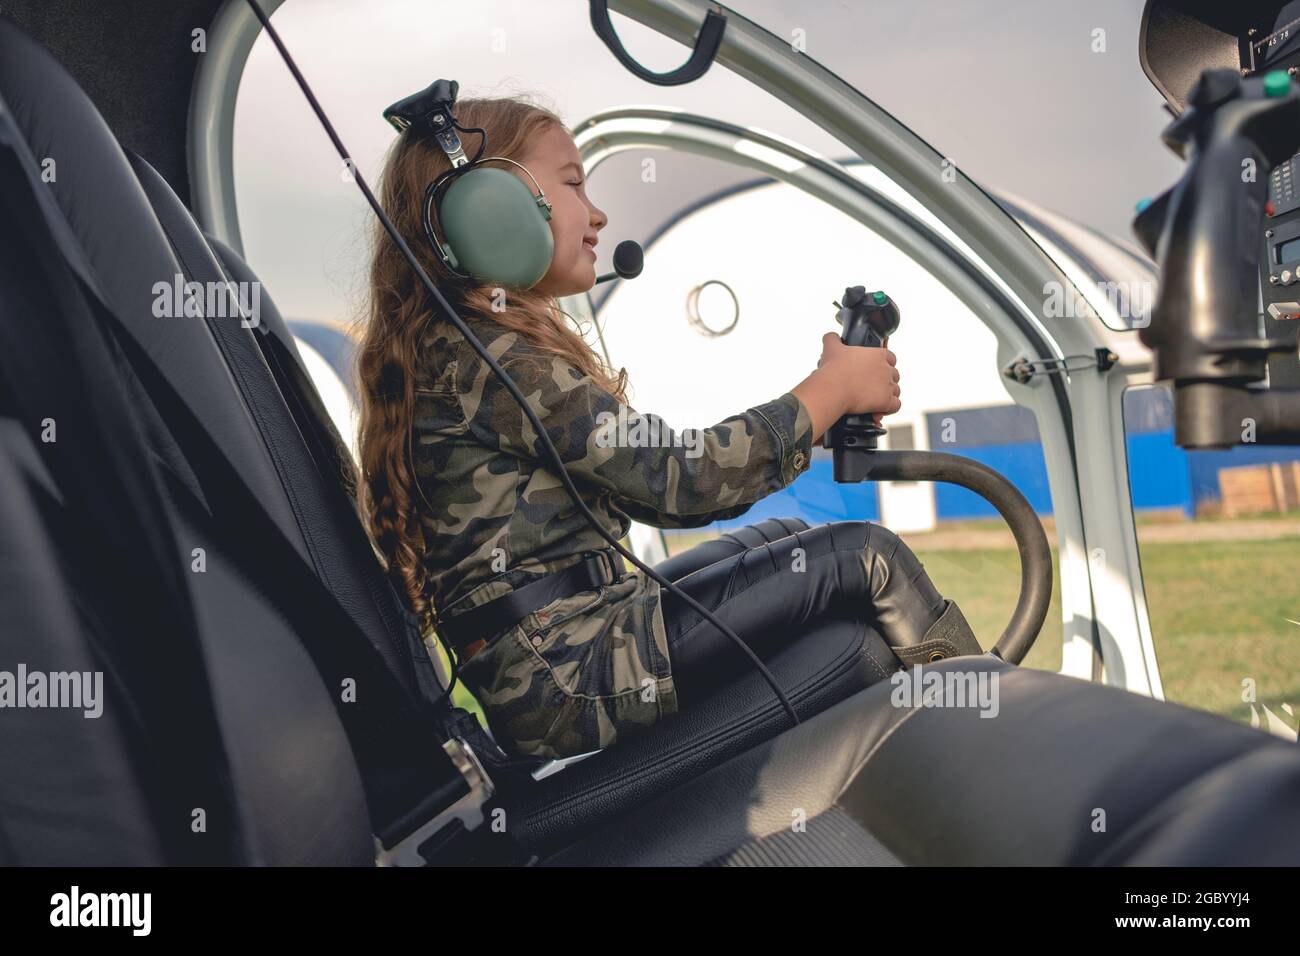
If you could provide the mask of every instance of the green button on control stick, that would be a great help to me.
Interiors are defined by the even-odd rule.
[[[1274,70],[1264,76],[1264,90],[1267,97],[1278,97],[1286,95],[1289,91],[1291,86],[1291,79],[1287,71]]]
[[[873,301],[878,305],[883,305],[887,300],[887,295],[882,291],[877,291],[872,294]]]

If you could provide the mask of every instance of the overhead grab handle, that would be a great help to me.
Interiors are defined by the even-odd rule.
[[[726,17],[716,9],[709,10],[705,21],[696,39],[693,51],[686,63],[674,70],[662,73],[656,73],[647,69],[629,54],[614,30],[610,17],[607,0],[590,0],[591,23],[594,30],[624,66],[645,81],[663,86],[679,85],[688,83],[703,75],[712,63],[719,47],[726,24]]]

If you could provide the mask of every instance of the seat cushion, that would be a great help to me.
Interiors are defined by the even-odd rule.
[[[491,806],[505,808],[510,834],[526,848],[542,855],[571,841],[576,834],[615,817],[788,729],[789,717],[762,675],[754,671],[737,679],[700,704],[664,720],[652,732],[631,738],[540,781],[528,779],[499,791]],[[765,663],[803,720],[886,678],[899,666],[881,637],[869,625],[852,621],[829,621],[803,634]]]

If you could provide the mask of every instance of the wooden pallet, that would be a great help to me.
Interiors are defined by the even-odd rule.
[[[1254,513],[1279,512],[1300,509],[1300,461],[1268,463],[1222,469],[1218,473],[1223,515],[1229,517]]]

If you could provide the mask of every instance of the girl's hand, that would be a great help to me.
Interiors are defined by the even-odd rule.
[[[823,338],[823,351],[817,367],[832,379],[842,402],[842,414],[872,414],[878,423],[879,417],[899,411],[901,407],[901,392],[895,354],[887,348],[888,337],[881,348],[845,346],[837,333],[829,332]]]
[[[871,414],[878,425],[882,416],[897,412],[901,407],[901,393],[895,355],[887,347],[887,337],[882,348],[872,348],[845,346],[837,333],[829,332],[823,337],[823,351],[817,370],[792,390],[808,409],[813,423],[814,444],[820,444],[825,431],[841,417],[848,414]]]

